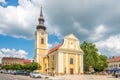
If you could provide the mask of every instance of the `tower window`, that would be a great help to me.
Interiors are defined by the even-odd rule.
[[[73,58],[70,58],[70,64],[73,64]]]
[[[41,44],[44,44],[44,40],[45,39],[41,38]]]

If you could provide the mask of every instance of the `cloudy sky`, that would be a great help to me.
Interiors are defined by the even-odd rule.
[[[65,1],[57,0],[0,0],[0,59],[4,56],[24,57],[27,58],[32,59],[34,55],[34,31],[36,30],[36,26],[38,23],[38,19],[40,11],[40,4],[42,4],[43,8],[43,12],[45,20],[45,24],[47,28],[47,32],[49,33],[49,38],[48,36],[49,42],[49,47],[53,46],[60,43],[65,35],[72,33],[78,37],[81,43],[84,41],[95,43],[101,54],[104,54],[110,57],[111,56],[115,56],[120,55],[120,29],[119,31],[120,25],[120,0],[63,0]]]

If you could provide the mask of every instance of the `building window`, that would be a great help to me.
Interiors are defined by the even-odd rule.
[[[73,58],[70,58],[70,64],[73,64]]]
[[[118,67],[116,63],[116,69]]]
[[[114,66],[115,68],[115,63]]]
[[[53,62],[54,60],[54,55],[53,57]]]
[[[41,38],[41,44],[44,44],[44,40],[45,39]]]
[[[52,66],[54,66],[54,56],[52,56]]]

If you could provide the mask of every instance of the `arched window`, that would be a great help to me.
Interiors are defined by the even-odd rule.
[[[45,39],[41,38],[41,44],[44,44],[44,40]]]

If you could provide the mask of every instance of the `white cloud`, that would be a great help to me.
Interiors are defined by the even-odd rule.
[[[5,5],[6,3],[6,1],[4,0],[0,0],[0,2],[4,3]]]
[[[26,58],[26,57],[28,53],[26,51],[22,50],[18,50],[12,49],[11,49],[4,48],[0,49],[0,64],[1,62],[2,57],[13,57],[22,58]]]
[[[40,13],[40,6],[43,5],[43,0],[20,0],[18,1],[19,5],[17,7],[15,6],[9,6],[5,8],[5,7],[0,6],[0,34],[5,35],[11,36],[17,38],[32,39],[34,38],[34,32],[36,28],[36,27],[38,24],[38,20]],[[46,20],[45,24],[49,33],[54,33],[58,36],[61,35],[60,32],[60,30],[58,26],[56,25],[52,26],[54,25],[49,24],[48,20],[47,22]],[[46,18],[47,18],[47,14],[44,13],[44,15],[42,15]],[[43,7],[43,13],[44,11],[44,5]],[[54,31],[53,29],[54,27]]]
[[[90,38],[89,36],[90,40],[97,40],[102,38],[106,32],[107,30],[105,26],[103,25],[98,25],[100,26],[96,27],[95,28],[91,33]]]
[[[102,40],[95,43],[97,47],[101,52],[101,53],[105,54],[109,56],[115,56],[119,55],[120,57],[120,34],[118,35],[112,36],[105,40]]]
[[[99,28],[101,29],[106,29],[105,27],[104,25],[112,24],[118,24],[119,22],[119,13],[120,15],[119,9],[119,5],[120,1],[117,2],[112,0],[109,0],[109,2],[104,0],[96,1],[93,0],[92,2],[88,0],[83,0],[85,1],[79,0],[65,0],[64,2],[59,0],[18,0],[19,5],[17,7],[15,6],[10,6],[4,7],[0,6],[0,34],[12,36],[18,38],[33,39],[34,33],[36,26],[38,23],[38,19],[40,11],[40,4],[43,4],[43,10],[46,23],[47,31],[49,33],[56,33],[54,34],[65,36],[66,34],[73,33],[77,35],[80,39],[85,40],[97,40],[102,37],[105,36],[104,34],[105,31],[103,30],[104,32],[101,32],[102,30],[97,31]],[[113,27],[107,29],[109,29],[108,31],[114,30],[115,31],[115,33],[118,26],[119,25],[113,26],[117,28],[114,28],[113,30]],[[95,29],[96,25],[100,25],[101,23],[103,27],[98,27],[96,28]],[[1,2],[5,2],[5,0],[0,0]],[[69,3],[71,4],[64,4],[66,3],[70,2]],[[111,33],[107,34],[108,35],[112,34]],[[115,21],[110,21],[113,20]],[[117,20],[118,18],[118,22]]]
[[[9,6],[5,8],[1,6],[0,7],[0,34],[1,34],[12,36],[18,38],[32,39],[34,34],[34,30],[35,30],[37,23],[38,25],[38,20],[37,22],[39,15],[40,11],[40,7],[35,5],[36,4],[34,4],[29,0],[19,0],[19,5],[17,7],[13,6]],[[35,0],[31,0],[34,1],[35,3]],[[40,0],[36,0],[38,1]]]

